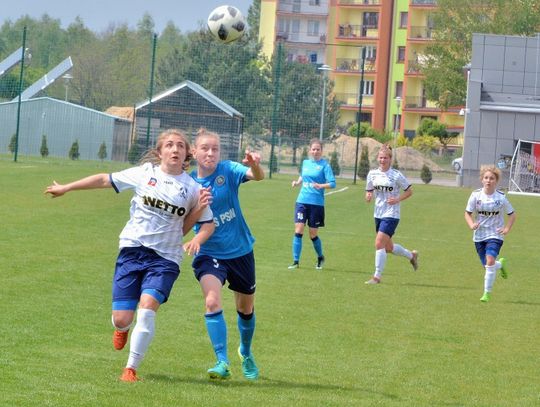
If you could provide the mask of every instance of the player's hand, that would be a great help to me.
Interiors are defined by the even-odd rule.
[[[200,244],[194,239],[185,243],[183,246],[184,251],[189,255],[196,255],[199,253],[200,249]]]
[[[390,197],[387,199],[387,203],[390,205],[395,205],[399,203],[400,202],[399,197]]]
[[[242,161],[243,164],[250,167],[256,166],[260,165],[261,158],[260,154],[255,152],[251,152],[248,150],[246,150],[244,159]]]
[[[53,181],[53,184],[49,186],[45,189],[44,194],[51,194],[51,197],[54,198],[59,197],[63,195],[67,192],[64,185],[59,184],[55,181]]]
[[[502,227],[504,228],[499,228],[498,227],[497,232],[503,235],[506,235],[509,231],[507,227]]]
[[[198,205],[199,209],[204,209],[209,206],[212,202],[213,201],[213,197],[211,191],[211,187],[209,186],[210,187],[202,188],[199,190],[199,194]]]
[[[365,197],[365,201],[369,203],[372,199],[372,194],[373,196],[372,192],[366,192]]]
[[[471,230],[477,230],[479,228],[480,224],[479,222],[475,222],[471,227]]]

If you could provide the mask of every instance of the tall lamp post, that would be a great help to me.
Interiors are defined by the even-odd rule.
[[[328,72],[332,70],[330,66],[329,66],[325,64],[318,68],[318,70],[322,71],[323,75],[322,76],[323,85],[322,102],[321,114],[320,123],[320,127],[319,140],[321,141],[323,140],[324,122],[324,118],[326,106],[326,85],[328,74]]]
[[[401,119],[400,113],[400,109],[402,100],[400,96],[396,96],[395,100],[397,111],[395,119],[394,128],[393,149],[397,148],[396,147],[398,134],[399,134],[400,126],[400,117]]]
[[[67,73],[62,76],[63,80],[64,78],[65,94],[65,100],[67,103],[68,99],[68,94],[70,82],[73,78],[73,76],[69,73]]]

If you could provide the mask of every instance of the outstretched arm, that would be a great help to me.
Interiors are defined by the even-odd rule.
[[[260,165],[261,158],[259,153],[251,152],[248,150],[246,150],[245,157],[242,161],[243,164],[250,167],[246,174],[246,177],[251,180],[259,181],[265,178],[264,171]]]
[[[59,197],[63,195],[68,192],[75,190],[93,189],[102,188],[107,188],[112,186],[110,181],[109,174],[103,173],[99,174],[95,174],[67,184],[59,184],[54,180],[52,185],[48,186],[44,192],[44,194],[50,194],[54,198]]]
[[[191,241],[187,242],[183,245],[184,250],[190,255],[194,254],[198,254],[200,250],[200,246],[206,242],[210,237],[213,233],[215,229],[215,225],[214,222],[208,222],[202,224],[198,232]]]

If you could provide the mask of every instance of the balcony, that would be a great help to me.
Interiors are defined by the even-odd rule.
[[[378,30],[377,26],[371,25],[358,25],[344,24],[340,24],[338,31],[338,37],[343,39],[352,38],[350,39],[367,38],[371,38],[378,39]]]
[[[413,6],[437,6],[437,1],[435,0],[410,0],[410,5]]]
[[[336,58],[336,67],[335,72],[344,72],[361,73],[361,65],[362,59],[344,58]],[[366,59],[364,65],[364,73],[375,73],[376,70],[375,65],[375,59]]]
[[[358,92],[351,92],[349,93],[335,93],[335,99],[341,103],[341,107],[353,107],[358,108],[359,98]],[[362,107],[373,107],[373,95],[363,95]]]
[[[424,26],[411,26],[410,29],[409,36],[409,40],[431,40],[434,29],[432,27]]]
[[[375,5],[377,6],[381,4],[381,0],[338,0],[338,5],[348,6],[349,5],[355,5],[353,6],[360,5]]]
[[[422,67],[421,63],[417,60],[416,59],[414,60],[408,60],[407,63],[407,68],[406,73],[412,75],[418,75],[422,74]]]

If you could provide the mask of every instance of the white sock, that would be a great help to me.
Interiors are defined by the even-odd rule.
[[[147,350],[153,338],[155,330],[155,318],[156,312],[149,309],[140,309],[137,312],[137,321],[132,333],[130,341],[130,353],[126,367],[137,369],[142,361]]]
[[[485,292],[491,292],[493,287],[496,276],[496,266],[494,265],[492,266],[485,266],[485,270],[486,270],[485,274],[484,289]]]
[[[398,244],[396,244],[394,243],[393,251],[392,252],[394,255],[401,256],[408,258],[410,261],[412,258],[412,253],[407,249]]]
[[[384,248],[382,249],[376,250],[375,257],[375,272],[374,276],[380,279],[382,275],[385,265],[387,256],[386,251]]]

